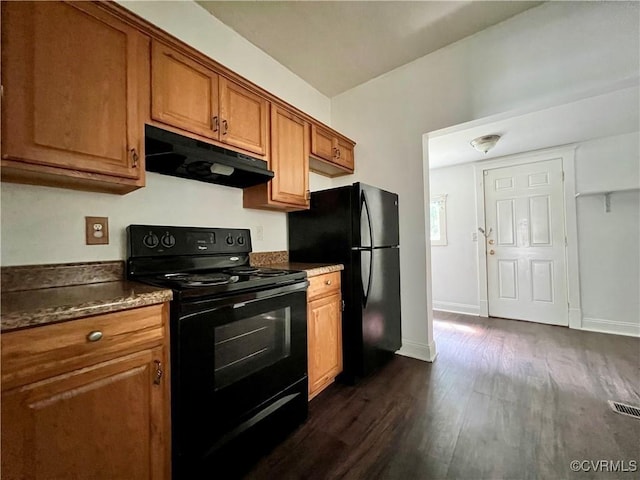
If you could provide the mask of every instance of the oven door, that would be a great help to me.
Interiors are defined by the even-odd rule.
[[[269,405],[277,401],[281,392],[305,377],[307,368],[306,290],[308,282],[303,282],[258,292],[241,294],[215,301],[208,301],[188,305],[189,311],[200,310],[181,316],[172,330],[174,348],[172,352],[173,376],[177,386],[174,390],[174,420],[178,435],[179,449],[190,457],[203,457],[219,440],[247,419],[269,409]]]

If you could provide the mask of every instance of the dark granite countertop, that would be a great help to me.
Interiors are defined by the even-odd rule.
[[[1,297],[0,331],[4,332],[19,329],[63,321],[161,303],[172,300],[172,291],[129,281],[111,281],[99,283],[38,289],[3,293]]]
[[[252,252],[250,255],[251,261],[251,265],[256,266],[289,270],[303,270],[307,272],[307,276],[311,277],[333,272],[343,270],[344,266],[341,264],[321,263],[289,262],[289,256],[287,251],[274,251],[272,252]]]
[[[172,300],[172,291],[168,289],[158,288],[124,280],[124,261],[101,261],[95,262],[1,267],[2,291],[0,309],[0,331],[4,332],[41,325],[166,302]]]
[[[265,265],[265,267],[288,270],[303,270],[307,272],[307,277],[311,277],[343,270],[344,266],[341,264],[319,263],[286,262],[282,263],[276,263]]]

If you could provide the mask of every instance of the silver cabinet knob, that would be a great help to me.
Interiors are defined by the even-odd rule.
[[[103,333],[100,331],[91,331],[87,336],[87,340],[91,342],[95,342],[100,340],[103,336]]]
[[[331,283],[331,280],[326,280],[325,283],[327,285],[331,285],[332,281]]]

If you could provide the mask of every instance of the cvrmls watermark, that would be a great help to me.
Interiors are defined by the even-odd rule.
[[[638,470],[637,460],[624,461],[626,460],[611,460],[604,459],[600,460],[574,460],[570,462],[570,467],[573,472],[605,472],[626,473],[639,471]]]

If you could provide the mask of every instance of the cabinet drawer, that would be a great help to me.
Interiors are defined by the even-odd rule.
[[[0,337],[2,366],[2,389],[10,388],[97,363],[148,346],[162,343],[164,335],[164,322],[168,312],[166,304],[161,304],[102,315],[2,334]]]
[[[309,278],[308,299],[310,300],[340,291],[340,271]]]

